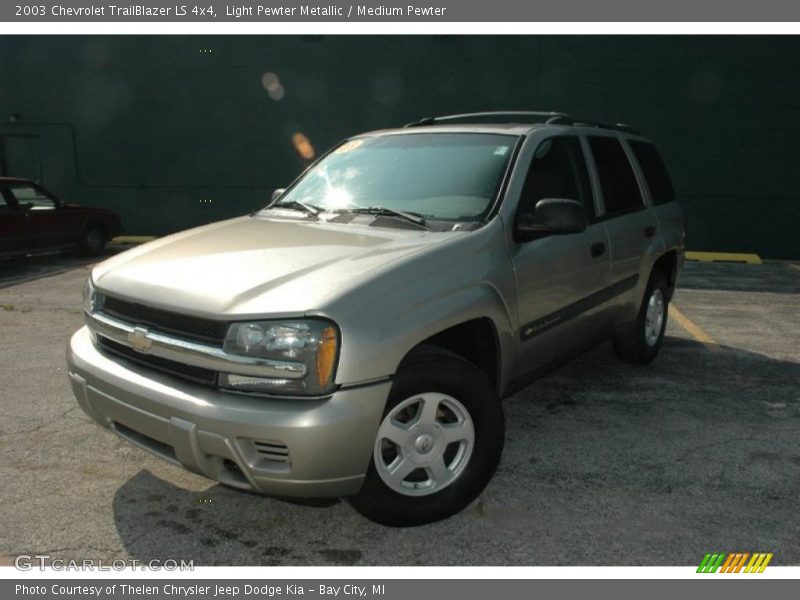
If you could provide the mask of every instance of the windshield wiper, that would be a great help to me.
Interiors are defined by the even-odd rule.
[[[372,207],[361,207],[341,209],[334,212],[344,212],[360,214],[367,214],[397,217],[416,225],[427,230],[431,229],[426,225],[426,221],[423,216],[416,213],[403,211],[381,206],[374,206]]]
[[[287,202],[274,204],[268,207],[268,209],[281,208],[286,208],[292,210],[298,210],[316,217],[321,212],[318,208],[300,201],[291,201]]]

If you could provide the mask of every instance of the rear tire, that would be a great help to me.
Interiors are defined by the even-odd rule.
[[[87,256],[97,256],[102,253],[105,248],[106,242],[106,238],[105,231],[100,227],[95,225],[88,226],[81,239],[79,245],[79,247],[82,253]]]
[[[669,297],[669,288],[666,276],[659,270],[654,270],[650,277],[639,312],[636,319],[614,335],[612,342],[614,351],[618,358],[623,361],[634,364],[648,364],[656,358],[662,345],[668,317]]]
[[[396,375],[374,446],[372,460],[363,486],[359,494],[348,501],[364,517],[381,524],[400,527],[419,525],[444,519],[462,510],[478,496],[494,474],[502,453],[505,432],[502,405],[490,380],[473,364],[452,353],[436,348],[429,347],[415,353],[402,364]]]

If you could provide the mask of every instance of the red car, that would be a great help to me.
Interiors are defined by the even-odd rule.
[[[74,247],[78,247],[85,255],[94,256],[100,254],[104,249],[107,241],[121,232],[120,215],[110,210],[66,204],[51,193],[32,181],[20,178],[0,177],[0,257],[4,257]]]

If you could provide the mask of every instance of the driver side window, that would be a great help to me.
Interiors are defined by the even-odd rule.
[[[547,198],[560,198],[574,200],[582,203],[586,208],[588,220],[593,220],[595,213],[592,192],[586,165],[580,141],[576,136],[561,136],[546,139],[537,148],[531,163],[522,192],[518,210],[520,214],[532,213],[538,201]]]
[[[36,188],[27,184],[19,184],[15,183],[8,186],[21,208],[25,205],[29,205],[31,210],[56,210],[56,205],[54,201]]]

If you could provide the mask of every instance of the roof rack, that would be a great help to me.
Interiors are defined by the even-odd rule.
[[[574,118],[568,115],[559,115],[545,121],[548,124],[583,126],[600,128],[605,129],[625,132],[637,135],[641,135],[640,132],[625,124],[619,123],[615,124],[611,124],[581,119]]]
[[[556,125],[569,125],[593,127],[626,132],[631,134],[640,135],[638,131],[625,124],[610,124],[575,118],[563,112],[545,111],[498,111],[496,112],[484,112],[468,113],[435,117],[427,117],[404,125],[405,128],[425,126],[454,121],[468,121],[478,119],[494,119],[493,123],[517,123],[522,122],[520,118],[542,123]]]
[[[435,117],[427,117],[405,125],[406,128],[430,125],[444,122],[493,118],[495,123],[501,122],[510,123],[516,123],[521,122],[520,117],[541,122],[557,117],[570,117],[566,113],[547,111],[497,111],[495,112],[481,112],[450,115]]]

